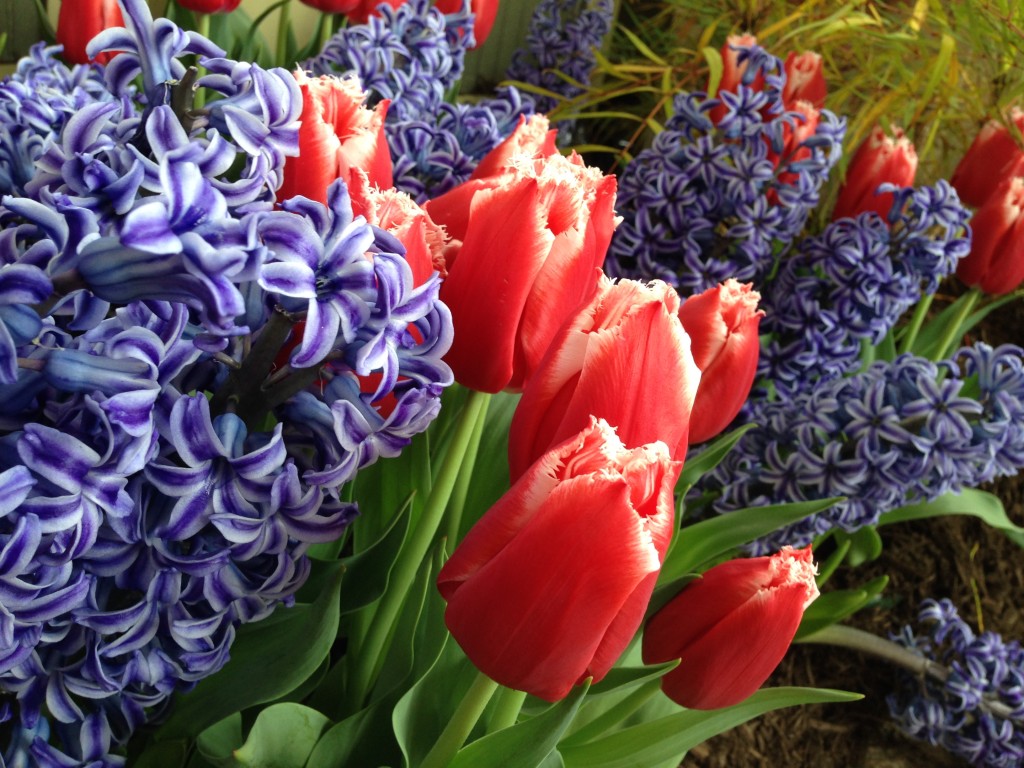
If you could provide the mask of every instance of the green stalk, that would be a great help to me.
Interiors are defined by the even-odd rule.
[[[471,436],[465,459],[459,471],[448,508],[446,534],[449,551],[458,543],[461,523],[464,509],[486,420],[486,415],[489,399],[484,404]]]
[[[526,697],[526,692],[502,687],[498,693],[494,709],[487,725],[487,732],[492,733],[515,725]]]
[[[480,671],[443,731],[421,764],[419,768],[444,768],[448,766],[468,737],[499,685]]]
[[[962,338],[961,327],[969,317],[981,295],[981,290],[977,288],[970,288],[957,314],[948,325],[937,349],[933,360],[939,361],[946,359],[954,350]]]
[[[281,66],[287,68],[291,68],[287,60],[288,48],[288,40],[290,28],[290,2],[282,5],[280,10],[278,31],[276,43],[276,62]]]
[[[320,26],[320,35],[318,52],[322,52],[334,33],[336,15],[332,14],[325,14]]]
[[[921,327],[927,315],[933,300],[935,294],[925,294],[916,306],[914,312],[908,325],[900,345],[900,353],[908,353],[912,351]]]
[[[350,712],[359,711],[375,682],[386,654],[387,641],[405,599],[414,582],[418,571],[427,557],[441,523],[455,484],[460,467],[465,459],[476,423],[481,418],[490,395],[486,393],[470,391],[450,445],[444,457],[434,484],[430,490],[422,515],[400,554],[388,582],[387,588],[380,601],[364,641],[357,650],[359,661],[352,670],[352,675],[346,693],[346,709]]]
[[[210,39],[210,14],[195,12],[195,20],[196,32],[205,38]],[[203,108],[205,104],[205,94],[202,89],[196,89],[194,92],[191,105],[192,110],[197,111]]]

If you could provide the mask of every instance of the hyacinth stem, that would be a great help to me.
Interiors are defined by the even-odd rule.
[[[457,543],[464,509],[476,461],[478,451],[484,428],[489,399],[486,399],[477,420],[467,448],[466,456],[459,471],[446,516],[446,536],[450,551]]]
[[[527,694],[523,691],[502,687],[498,692],[493,712],[487,724],[487,732],[492,733],[513,726],[517,721]]]
[[[471,390],[458,420],[452,440],[442,460],[437,476],[426,500],[422,514],[398,558],[365,638],[358,650],[359,663],[354,666],[346,694],[346,708],[351,712],[358,711],[372,688],[380,671],[388,640],[403,603],[414,583],[417,573],[427,557],[448,506],[462,464],[466,457],[477,421],[481,419],[490,398],[489,394]]]
[[[920,330],[927,315],[933,300],[935,294],[930,293],[923,296],[916,306],[913,314],[907,326],[902,340],[900,346],[900,353],[906,353],[912,352],[915,343]]]
[[[278,23],[278,33],[276,43],[276,61],[283,63],[287,61],[288,39],[290,28],[290,2],[286,2],[281,6]]]
[[[839,624],[833,624],[795,642],[829,645],[846,648],[869,654],[911,671],[916,675],[929,677],[940,683],[945,683],[951,673],[947,667],[933,660],[918,654],[894,642],[857,628]],[[985,697],[981,700],[980,707],[997,717],[1013,720],[1013,713],[1010,707],[1000,701]]]
[[[499,685],[480,671],[476,677],[443,731],[421,764],[421,768],[446,768],[465,742]]]
[[[971,288],[965,296],[956,315],[947,326],[936,351],[935,360],[943,360],[948,358],[960,343],[962,338],[961,328],[970,315],[982,293],[979,288]]]
[[[195,12],[195,25],[197,33],[206,39],[210,39],[210,13]],[[192,105],[196,110],[202,109],[205,103],[205,94],[200,90],[196,90],[194,94]]]
[[[210,403],[212,414],[224,413],[230,403],[234,403],[243,419],[251,423],[267,410],[267,400],[262,390],[262,386],[271,370],[282,347],[292,330],[293,321],[285,312],[274,311],[239,368],[231,372],[224,383],[214,394]]]

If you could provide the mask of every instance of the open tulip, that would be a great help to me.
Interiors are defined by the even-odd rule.
[[[603,277],[596,295],[558,332],[535,374],[528,381],[508,432],[510,477],[514,480],[523,474],[537,458],[584,427],[594,415],[613,425],[626,447],[636,447],[660,440],[666,444],[673,459],[682,459],[686,453],[688,425],[700,375],[690,351],[690,342],[678,318],[679,298],[672,287],[658,280],[646,285],[629,279],[615,283]]]
[[[1001,182],[995,191],[975,213],[970,222],[972,237],[971,251],[968,256],[960,260],[957,266],[957,277],[969,286],[975,286],[992,295],[1002,295],[1014,291],[1024,280],[1024,177],[1016,176]]]
[[[553,702],[566,696],[573,686],[589,677],[599,682],[613,665],[639,628],[674,528],[673,488],[679,469],[662,442],[627,450],[606,422],[594,418],[583,431],[541,457],[473,527],[438,574],[438,587],[447,604],[445,621],[453,637],[479,669],[499,683]]]
[[[125,25],[117,0],[66,0],[61,3],[56,31],[56,42],[64,47],[63,56],[65,60],[73,64],[84,64],[90,61],[86,51],[87,44],[100,32],[106,29]],[[115,54],[107,52],[99,55],[96,60],[105,64]]]
[[[681,659],[681,663],[662,678],[662,688],[666,695],[681,706],[694,709],[714,709],[735,705],[752,695],[774,670],[787,652],[807,606],[818,596],[811,547],[801,550],[785,547],[773,556],[734,560],[717,565],[692,582],[648,621],[643,635],[642,654],[645,664]]]
[[[616,179],[588,166],[575,154],[567,158],[557,154],[544,157],[525,153],[511,158],[500,173],[471,180],[424,205],[434,221],[446,227],[453,240],[462,240],[448,252],[448,276],[441,287],[441,299],[450,307],[457,334],[447,360],[459,383],[480,391],[521,390],[563,322],[594,294],[615,223],[614,204]]]
[[[886,183],[901,187],[907,187],[913,184],[918,162],[917,154],[912,143],[900,128],[893,126],[893,136],[888,135],[880,126],[876,126],[866,141],[861,144],[848,166],[844,183],[840,190],[832,215],[833,220],[848,217],[853,217],[872,210],[887,219],[894,200],[893,192],[878,193],[879,186]]]
[[[787,108],[798,101],[808,102],[817,109],[823,108],[827,91],[827,86],[824,78],[821,55],[810,51],[799,54],[792,52],[787,57],[784,67],[786,81],[783,91],[783,101]]]
[[[187,10],[194,12],[207,14],[220,13],[228,13],[234,11],[240,4],[242,0],[176,0],[176,4]]]
[[[689,444],[701,443],[717,435],[729,425],[739,412],[748,396],[756,373],[760,349],[758,331],[760,319],[765,314],[756,307],[761,296],[749,284],[743,285],[733,279],[687,299],[678,314],[684,329],[690,337],[694,359],[701,372],[700,381],[690,419]]]
[[[963,203],[979,209],[993,193],[1002,181],[1018,171],[1024,163],[1024,151],[1005,123],[993,120],[985,124],[958,164],[950,180]],[[1013,124],[1018,132],[1024,133],[1024,111],[1014,107],[1008,121]]]
[[[339,177],[352,189],[360,185],[353,177],[353,171],[365,171],[371,185],[389,189],[392,185],[392,165],[384,131],[384,123],[389,102],[382,100],[372,110],[363,106],[364,94],[357,79],[328,76],[312,78],[298,70],[295,74],[303,99],[299,131],[299,155],[286,158],[282,183],[276,194],[279,202],[299,194],[326,204],[328,186]]]

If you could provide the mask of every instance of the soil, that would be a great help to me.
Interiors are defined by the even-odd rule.
[[[844,649],[795,644],[766,685],[796,685],[842,689],[864,694],[863,700],[851,703],[796,707],[771,713],[721,735],[690,751],[681,768],[752,768],[760,766],[798,768],[961,768],[969,764],[944,750],[906,737],[889,717],[885,699],[893,687],[894,669],[885,663]],[[887,574],[891,580],[877,606],[860,611],[846,623],[884,636],[915,620],[918,604],[927,597],[952,599],[962,616],[975,628],[999,632],[1006,639],[1024,640],[1024,551],[998,531],[973,518],[959,517],[906,523],[880,528],[885,548],[878,561],[845,571],[856,578],[843,585],[843,568],[832,578],[837,587],[861,585],[877,575]],[[986,324],[978,335],[990,343],[1024,343],[1024,304],[1017,302]],[[984,487],[1001,498],[1012,521],[1024,526],[1024,474]]]

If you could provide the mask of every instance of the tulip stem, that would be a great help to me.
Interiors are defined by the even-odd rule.
[[[446,518],[446,535],[449,545],[449,549],[454,548],[458,541],[463,513],[485,424],[489,398],[484,401],[480,414],[476,420],[467,450],[456,480]]]
[[[946,359],[955,350],[956,346],[961,340],[963,335],[961,328],[969,317],[981,295],[980,289],[972,287],[964,297],[958,311],[948,324],[937,348],[934,360],[939,361]]]
[[[206,39],[210,39],[210,14],[199,12],[194,12],[196,32]],[[201,89],[195,89],[189,106],[191,110],[196,111],[202,109],[205,104],[205,92]]]
[[[919,676],[930,678],[943,685],[949,677],[950,671],[946,666],[922,655],[916,653],[894,642],[857,628],[839,624],[833,624],[794,642],[820,644],[841,647],[869,654],[906,669]],[[980,707],[996,717],[1014,720],[1013,711],[1007,704],[989,697],[983,697],[980,703]]]
[[[436,742],[421,764],[421,768],[443,768],[447,767],[463,745],[479,719],[499,684],[479,671],[476,677]]]
[[[281,6],[278,23],[278,33],[276,43],[276,61],[282,66],[288,67],[291,66],[287,63],[288,43],[290,28],[290,2],[286,2]]]
[[[494,710],[487,724],[487,732],[492,733],[512,726],[516,723],[527,694],[523,691],[502,687],[497,696]]]
[[[319,44],[319,52],[323,52],[328,43],[334,35],[335,22],[336,18],[334,14],[325,13],[321,20]]]
[[[931,306],[934,294],[930,293],[924,295],[917,304],[911,319],[906,328],[900,346],[900,353],[909,353],[913,351],[913,347],[916,342],[919,332]]]
[[[390,575],[386,590],[380,601],[365,638],[359,645],[358,653],[351,653],[349,658],[359,658],[359,663],[354,665],[346,693],[346,704],[349,712],[360,710],[382,667],[389,636],[405,599],[413,585],[418,571],[425,560],[433,544],[453,491],[459,470],[467,451],[477,422],[485,411],[490,395],[482,392],[470,391],[456,425],[455,432],[427,498],[420,518],[411,532]]]

